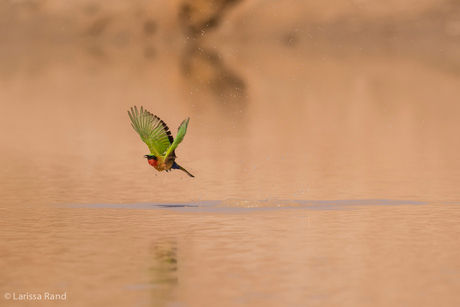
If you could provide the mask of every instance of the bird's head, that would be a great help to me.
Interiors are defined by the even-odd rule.
[[[153,166],[155,166],[153,167],[157,166],[157,157],[153,155],[146,155],[143,157],[148,159],[148,163]]]

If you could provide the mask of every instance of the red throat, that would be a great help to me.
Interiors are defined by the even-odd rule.
[[[156,167],[157,165],[157,160],[153,159],[148,159],[148,162],[151,166]]]

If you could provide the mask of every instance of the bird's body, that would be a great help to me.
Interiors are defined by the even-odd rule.
[[[158,171],[169,171],[172,169],[179,169],[187,173],[191,177],[195,177],[175,162],[176,157],[175,150],[182,141],[186,133],[189,120],[189,118],[183,121],[179,127],[175,141],[168,127],[160,118],[141,108],[140,113],[135,105],[128,113],[132,123],[131,125],[140,136],[142,141],[146,143],[150,150],[151,154],[143,156],[148,159],[148,163]]]
[[[174,162],[174,157],[173,159],[170,155],[166,161],[163,161],[163,159],[160,155],[160,157],[157,157],[157,159],[153,158],[152,159],[148,159],[148,163],[152,166],[159,171],[167,170],[171,169],[172,166]]]

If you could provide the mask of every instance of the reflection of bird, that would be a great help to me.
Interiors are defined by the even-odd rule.
[[[133,110],[131,106],[131,113],[128,109],[129,116],[132,122],[132,126],[136,132],[140,135],[142,141],[146,143],[150,150],[151,154],[143,156],[148,159],[148,163],[158,171],[166,170],[167,172],[173,169],[179,169],[187,173],[191,177],[195,177],[175,162],[176,157],[175,150],[182,141],[186,133],[188,124],[190,117],[183,121],[179,127],[175,141],[167,125],[158,117],[145,110],[141,105],[140,113],[135,105]]]

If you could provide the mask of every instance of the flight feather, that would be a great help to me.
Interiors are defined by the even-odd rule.
[[[139,134],[142,141],[146,143],[149,148],[151,153],[156,156],[163,156],[174,141],[174,139],[167,125],[159,118],[141,107],[139,112],[135,105],[134,110],[131,106],[131,112],[127,111],[131,120],[131,124],[135,131]]]

